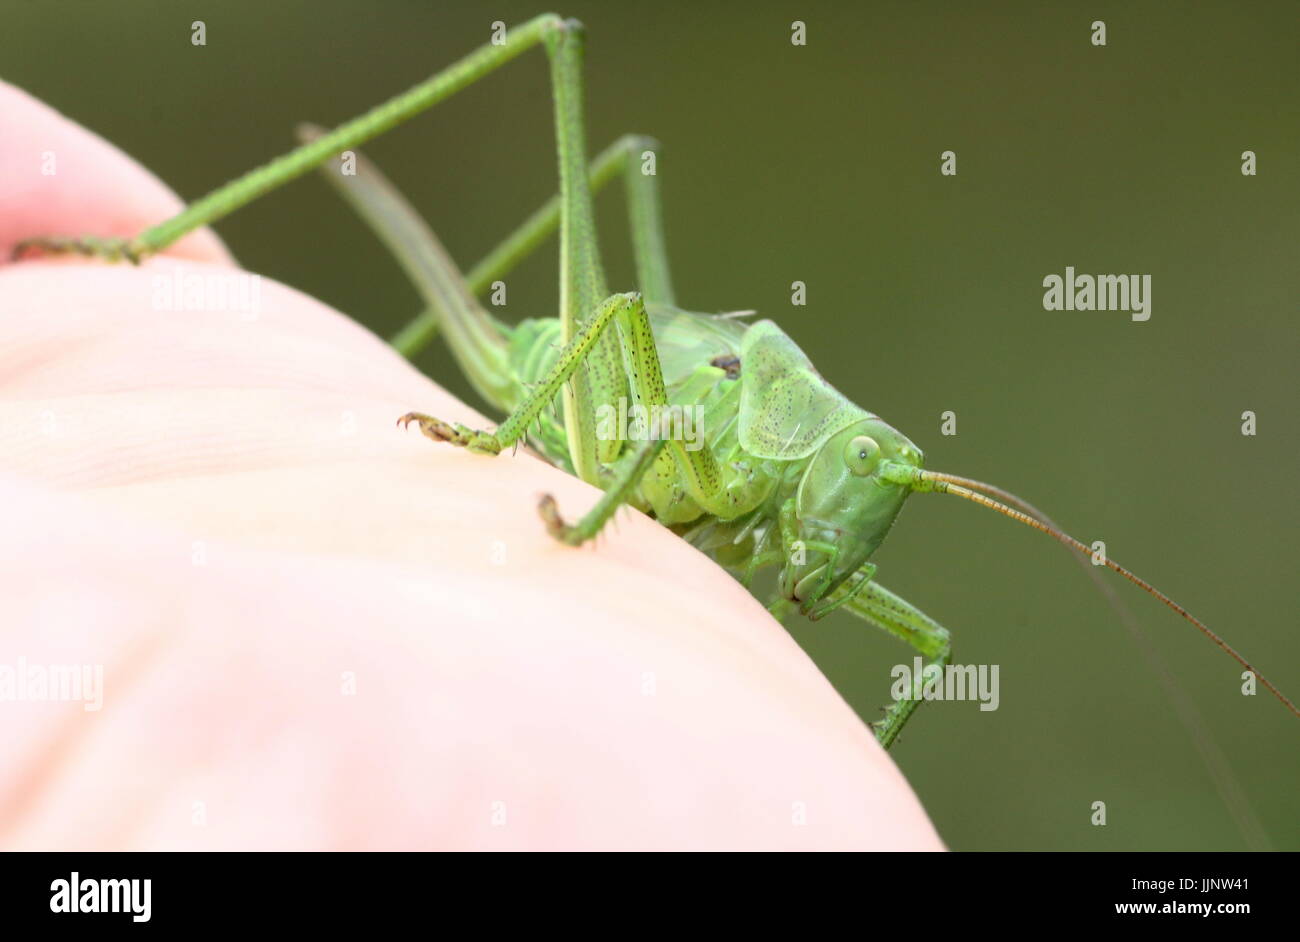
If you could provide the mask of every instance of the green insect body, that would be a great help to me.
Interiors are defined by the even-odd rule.
[[[798,605],[800,613],[818,619],[841,605],[859,603],[858,614],[877,621],[883,611],[908,632],[931,642],[926,652],[947,660],[947,632],[872,580],[868,559],[882,543],[912,488],[898,480],[899,470],[920,469],[923,457],[918,446],[878,417],[850,402],[818,374],[809,359],[775,323],[764,320],[751,325],[727,317],[694,313],[663,305],[645,306],[658,357],[670,416],[697,409],[706,475],[691,474],[689,453],[682,441],[662,441],[644,473],[632,471],[645,454],[627,441],[602,468],[601,484],[631,478],[625,502],[648,513],[748,581],[764,565],[780,565],[778,601]],[[557,317],[522,321],[516,328],[494,325],[505,348],[509,387],[491,403],[507,414],[519,409],[560,367],[562,323]],[[529,437],[538,450],[563,469],[574,472],[562,413],[551,408],[539,414]],[[902,702],[879,726],[890,743],[915,702]],[[452,349],[465,367],[484,351],[465,349],[453,338]],[[578,542],[561,523],[552,505],[546,505],[558,535]],[[454,329],[449,338],[465,337],[468,332]],[[367,167],[367,178],[373,182],[378,172]]]
[[[764,320],[751,326],[729,319],[650,305],[647,311],[659,356],[671,415],[698,409],[701,436],[715,484],[713,491],[688,487],[673,452],[663,449],[629,494],[628,503],[649,514],[722,562],[752,575],[758,558],[781,559],[782,597],[800,603],[804,615],[858,572],[883,541],[910,489],[881,476],[882,465],[889,461],[919,468],[923,455],[912,442],[879,418],[851,403],[817,374],[809,359],[776,324]],[[493,403],[507,413],[554,369],[559,356],[559,319],[524,321],[508,340],[510,373],[517,383],[515,398]],[[532,441],[554,463],[572,472],[561,415],[543,413]],[[629,448],[608,470],[611,480],[638,456]],[[719,359],[739,366],[719,367]]]
[[[397,349],[410,356],[441,332],[474,390],[506,417],[494,431],[479,430],[413,411],[400,419],[433,439],[492,456],[528,440],[551,461],[604,491],[592,509],[570,525],[549,497],[539,507],[545,525],[559,540],[576,545],[594,537],[622,505],[635,506],[708,553],[748,584],[760,569],[777,569],[777,591],[769,609],[780,619],[795,611],[814,619],[841,608],[913,645],[926,667],[873,725],[882,744],[889,746],[920,701],[928,679],[950,661],[949,631],[877,582],[871,556],[884,540],[910,492],[938,492],[960,496],[1041,531],[1086,556],[1090,548],[1061,531],[1032,506],[991,485],[925,469],[920,449],[885,421],[848,400],[821,377],[807,357],[775,323],[685,312],[675,306],[656,182],[640,162],[658,146],[648,138],[625,136],[588,164],[582,118],[582,28],[549,13],[523,24],[422,83],[333,131],[301,128],[302,147],[198,200],[178,215],[129,240],[36,238],[16,250],[71,251],[134,263],[318,166],[392,251],[426,301],[427,309],[393,340]],[[351,150],[465,87],[536,45],[544,45],[551,65],[560,192],[464,276],[426,223],[372,165]],[[560,316],[505,325],[482,308],[477,298],[556,229],[560,236]],[[620,174],[626,186],[639,293],[609,293],[601,265],[592,209],[593,193]],[[1109,558],[1103,563],[1171,607],[1249,670],[1246,660],[1180,606]],[[631,406],[648,419],[630,436],[621,418]],[[328,162],[343,153],[355,160],[360,172],[344,175]],[[1294,714],[1300,712],[1271,682],[1258,677]]]

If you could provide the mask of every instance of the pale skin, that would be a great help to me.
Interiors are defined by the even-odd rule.
[[[548,492],[576,515],[594,503],[600,492],[524,453],[491,461],[402,434],[392,422],[413,403],[487,425],[354,322],[301,294],[263,280],[257,321],[222,312],[154,311],[152,280],[185,259],[211,273],[235,270],[217,238],[202,229],[139,268],[45,258],[0,267],[0,487],[8,525],[0,529],[0,662],[103,664],[103,709],[86,713],[78,703],[4,702],[0,735],[0,844],[7,848],[398,848],[676,847],[938,849],[942,846],[913,793],[872,736],[785,632],[731,577],[662,527],[628,510],[595,549],[559,546],[536,521],[537,496]],[[0,157],[0,252],[34,232],[88,232],[125,238],[182,207],[178,199],[122,154],[20,92],[0,88],[0,117],[7,131]],[[35,169],[44,150],[57,153],[59,173],[44,177]]]

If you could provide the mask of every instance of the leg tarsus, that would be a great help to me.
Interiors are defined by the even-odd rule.
[[[56,255],[72,254],[103,259],[110,262],[125,260],[136,266],[149,254],[132,239],[113,237],[96,237],[92,236],[78,237],[44,236],[26,239],[19,242],[12,248],[11,259],[17,261],[33,250],[41,254]]]
[[[560,542],[572,546],[577,545],[582,541],[575,538],[576,528],[565,522],[558,509],[557,501],[550,493],[542,495],[538,505],[538,512],[551,536]]]
[[[413,422],[417,423],[422,433],[433,441],[446,442],[459,447],[464,447],[471,452],[493,456],[499,454],[501,446],[495,434],[471,429],[458,423],[448,423],[434,417],[415,412],[410,412],[397,419],[397,425],[406,428]]]

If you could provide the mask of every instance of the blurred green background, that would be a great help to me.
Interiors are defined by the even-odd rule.
[[[780,321],[836,386],[907,433],[926,451],[929,466],[996,482],[1023,495],[1200,614],[1293,696],[1300,691],[1294,540],[1300,516],[1291,478],[1296,466],[1296,263],[1300,153],[1300,16],[1294,2],[1153,4],[796,3],[571,3],[557,10],[588,24],[588,146],[593,152],[627,130],[659,136],[668,236],[680,302],[699,311],[753,308]],[[962,501],[916,496],[876,559],[882,581],[953,628],[957,662],[1001,665],[1001,709],[981,714],[974,703],[928,703],[893,752],[947,841],[956,849],[1240,849],[1249,846],[1134,642],[1065,550]],[[137,156],[188,200],[286,149],[298,120],[338,124],[485,42],[493,19],[515,24],[543,10],[534,4],[413,2],[7,2],[1,74]],[[463,266],[474,262],[556,187],[545,56],[535,52],[366,149],[425,213]],[[307,178],[218,224],[242,264],[321,298],[387,336],[420,307],[395,264],[320,181]],[[1117,586],[1196,705],[1274,848],[1300,848],[1300,727],[1271,696],[1240,697],[1237,666],[1171,613],[1123,583]],[[870,720],[887,698],[890,665],[911,659],[909,650],[845,617],[792,629],[852,707]],[[1070,264],[1082,273],[1151,273],[1153,318],[1137,325],[1125,313],[1043,311],[1041,280]],[[509,316],[554,312],[557,288],[553,245],[511,276]],[[634,288],[618,186],[598,207],[612,289]],[[447,387],[477,402],[439,347],[418,364]],[[190,45],[191,20],[206,20],[208,46]],[[940,176],[940,152],[957,152],[958,176]],[[807,282],[808,306],[790,306],[791,281]],[[1259,176],[1241,176],[1239,154],[1257,152]],[[1258,437],[1240,435],[1240,414],[1258,413]],[[792,20],[807,22],[807,47],[789,43]],[[939,434],[942,411],[957,412],[957,436]],[[1108,45],[1090,44],[1092,20],[1106,21]],[[1091,804],[1107,802],[1108,826],[1090,825]]]

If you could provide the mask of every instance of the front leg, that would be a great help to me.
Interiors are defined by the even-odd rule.
[[[863,570],[849,579],[834,595],[840,599],[840,607],[907,642],[923,656],[924,662],[921,676],[913,678],[911,696],[897,700],[885,708],[885,716],[871,724],[879,742],[886,748],[890,747],[923,698],[925,677],[934,670],[943,671],[951,661],[951,644],[949,631],[917,608],[871,579]]]
[[[600,304],[595,314],[564,348],[552,369],[494,433],[470,429],[457,423],[450,423],[421,413],[411,412],[399,418],[398,424],[406,427],[412,422],[418,423],[423,434],[435,441],[450,443],[480,454],[495,455],[522,439],[529,428],[579,368],[604,329],[621,313],[630,309],[645,313],[640,295],[629,293],[612,295]]]

